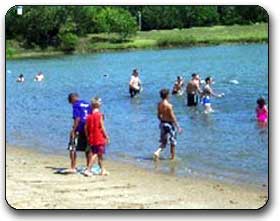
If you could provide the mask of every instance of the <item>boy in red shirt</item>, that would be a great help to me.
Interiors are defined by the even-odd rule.
[[[87,117],[85,127],[85,133],[87,137],[91,150],[89,154],[89,163],[87,168],[85,172],[84,173],[85,176],[89,176],[92,175],[91,171],[93,164],[95,161],[98,156],[98,163],[101,169],[101,175],[108,175],[108,173],[105,169],[103,163],[103,154],[105,154],[105,147],[109,142],[109,137],[107,134],[104,124],[104,115],[100,112],[101,100],[100,98],[96,97],[91,100],[92,109],[92,113]]]

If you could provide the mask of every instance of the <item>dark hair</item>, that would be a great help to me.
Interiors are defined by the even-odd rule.
[[[209,80],[210,82],[210,79],[213,77],[209,76],[205,79],[206,84]]]
[[[137,69],[133,69],[133,73],[131,74],[136,75],[134,74],[139,75],[138,70]]]
[[[21,78],[25,76],[22,74],[19,75],[20,79]]]
[[[166,99],[168,97],[169,93],[169,89],[161,89],[160,92],[160,96],[162,99]]]
[[[197,76],[197,73],[194,73],[191,75],[193,79],[195,77]]]
[[[258,106],[261,108],[263,108],[263,107],[266,103],[264,98],[262,97],[260,97],[257,101]]]
[[[71,103],[74,96],[75,97],[79,97],[78,93],[77,93],[73,92],[75,93],[70,93],[68,96],[68,102]]]

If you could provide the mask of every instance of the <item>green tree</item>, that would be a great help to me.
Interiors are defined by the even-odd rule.
[[[121,40],[125,40],[126,39],[130,36],[136,33],[137,27],[136,21],[135,20],[128,11],[122,8],[121,8],[106,7],[101,10],[96,19],[97,25],[99,28],[99,32],[105,32],[109,34],[112,33],[118,33]]]
[[[74,51],[78,43],[79,39],[77,35],[75,33],[77,29],[77,25],[73,22],[71,18],[69,18],[64,25],[61,26],[58,35],[58,37],[60,41],[60,49],[67,53],[70,53]]]

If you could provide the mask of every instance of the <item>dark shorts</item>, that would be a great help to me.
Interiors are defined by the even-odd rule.
[[[187,94],[187,105],[190,106],[197,106],[198,102],[198,96],[195,94]]]
[[[175,145],[177,144],[176,135],[177,137],[177,132],[173,123],[167,122],[161,122],[159,126],[160,128],[160,143],[162,144],[162,148],[166,148],[165,147],[168,142],[168,137],[171,145]]]
[[[77,140],[76,151],[85,151],[87,146],[87,139],[84,132],[79,132]]]
[[[101,155],[105,154],[105,145],[95,145],[97,146],[93,145],[95,146],[91,146],[92,153],[94,154]]]
[[[137,94],[140,93],[140,90],[134,89],[136,88],[129,87],[129,92],[131,97],[133,97]]]

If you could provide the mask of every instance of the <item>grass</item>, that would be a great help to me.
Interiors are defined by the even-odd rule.
[[[264,42],[268,42],[268,23],[260,23],[262,24],[224,26],[202,27],[198,27],[187,29],[159,30],[154,30],[146,32],[139,32],[128,40],[124,42],[120,41],[117,34],[90,34],[87,36],[79,39],[79,43],[76,49],[75,53],[87,53],[120,50],[126,50],[147,48],[177,47],[199,45],[209,45],[229,43],[243,43]],[[6,53],[8,59],[13,58],[51,56],[63,53],[52,48],[44,51],[38,49],[36,50],[26,50],[19,47],[15,43],[11,44],[8,43]]]

